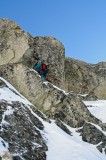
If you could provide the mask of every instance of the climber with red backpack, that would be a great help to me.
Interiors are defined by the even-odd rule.
[[[46,80],[46,74],[48,71],[47,66],[44,62],[43,64],[43,61],[38,61],[37,64],[34,65],[33,69],[37,71],[44,80]]]

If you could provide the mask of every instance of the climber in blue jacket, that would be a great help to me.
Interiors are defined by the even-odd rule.
[[[37,71],[44,80],[46,80],[46,74],[48,70],[47,69],[47,65],[41,61],[38,61],[40,62],[36,62],[38,63],[34,65],[33,69]]]

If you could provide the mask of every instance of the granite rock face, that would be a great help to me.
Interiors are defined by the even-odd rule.
[[[71,91],[72,91],[79,94],[89,94],[88,99],[91,99],[92,101],[92,97],[102,99],[106,99],[106,90],[104,86],[106,86],[106,64],[105,62],[101,62],[97,64],[89,64],[82,61],[77,60],[70,58],[66,58],[65,61],[65,89],[70,92]]]
[[[47,37],[35,37],[34,40],[34,47],[33,47],[36,54],[37,56],[38,54],[38,58],[42,60],[47,64],[48,68],[48,72],[47,77],[51,82],[59,87],[64,88],[64,62],[65,58],[64,51],[65,53],[64,47],[60,41],[56,40],[57,39],[51,36],[49,37],[45,36]]]
[[[1,36],[0,41],[0,65],[3,65],[15,63],[19,62],[20,59],[29,47],[28,43],[29,35],[22,30],[21,29],[16,23],[7,19],[0,19],[0,38]]]
[[[70,58],[65,58],[64,51],[65,53],[65,51],[64,47],[60,41],[51,36],[40,37],[33,37],[29,34],[25,32],[20,28],[18,24],[14,22],[7,19],[0,19],[0,38],[1,36],[0,43],[0,75],[2,75],[1,71],[3,67],[11,65],[12,66],[11,68],[17,67],[17,75],[20,74],[20,68],[18,68],[18,64],[22,65],[26,67],[31,68],[36,64],[38,60],[41,60],[45,62],[48,66],[48,68],[47,79],[54,84],[59,87],[69,92],[72,91],[79,94],[89,94],[88,99],[92,99],[92,97],[103,99],[106,99],[106,91],[104,86],[106,85],[106,63],[104,62],[99,63],[94,65],[95,64],[89,64],[82,61],[77,60]],[[15,72],[14,69],[13,72]]]
[[[0,19],[0,38],[1,36],[0,43],[0,66],[7,65],[9,64],[14,65],[18,63],[21,63],[31,68],[32,68],[34,64],[36,64],[38,60],[42,60],[43,61],[48,65],[48,71],[49,69],[48,76],[47,76],[50,81],[58,86],[64,87],[64,58],[65,60],[64,52],[64,48],[61,42],[51,36],[49,37],[33,37],[27,33],[22,30],[19,26],[19,25],[14,22],[7,19]]]
[[[5,78],[5,79],[9,79],[13,85],[14,86],[19,89],[20,93],[23,95],[31,102],[40,110],[44,113],[50,118],[52,118],[59,119],[63,121],[67,124],[74,127],[81,127],[86,121],[90,121],[94,123],[101,124],[101,122],[91,115],[87,108],[84,104],[81,99],[77,94],[71,93],[69,94],[54,85],[49,82],[44,82],[34,70],[27,67],[21,64],[17,64],[17,66],[15,65],[11,67],[12,66],[7,66],[3,71],[3,67],[2,69],[3,75]],[[18,73],[17,69],[17,68],[22,71]],[[12,71],[13,69],[13,73]]]

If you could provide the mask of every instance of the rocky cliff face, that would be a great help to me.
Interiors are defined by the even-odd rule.
[[[86,93],[92,95],[90,98],[94,96],[100,99],[106,99],[106,90],[104,86],[106,86],[106,64],[105,62],[101,62],[97,64],[89,64],[82,61],[77,60],[70,58],[66,58],[65,61],[65,87],[67,91],[74,91],[74,92],[83,94]]]
[[[9,64],[13,65],[17,63],[21,63],[28,67],[32,68],[35,63],[36,65],[37,60],[39,59],[44,61],[48,66],[49,71],[48,74],[48,79],[58,86],[64,87],[64,58],[65,60],[64,52],[64,48],[61,42],[57,40],[53,37],[35,37],[35,38],[31,36],[27,33],[22,30],[19,26],[19,25],[14,22],[7,19],[1,19],[0,22],[0,38],[1,36],[0,43],[0,67],[4,65],[9,65]],[[18,73],[18,67],[17,69],[17,75]]]
[[[52,37],[33,37],[27,33],[26,33],[14,22],[10,21],[6,19],[0,19],[0,34],[1,38],[0,43],[0,76],[7,80],[23,95],[34,105],[48,117],[56,120],[57,124],[68,132],[68,131],[64,125],[64,123],[72,127],[82,127],[82,130],[78,130],[82,133],[83,140],[87,141],[85,135],[85,130],[86,126],[90,129],[94,127],[89,127],[88,123],[97,125],[106,131],[106,125],[92,115],[82,101],[82,100],[78,94],[85,93],[95,96],[101,97],[105,97],[105,90],[103,87],[103,83],[105,86],[105,76],[103,76],[105,64],[105,62],[101,73],[101,63],[96,65],[92,65],[79,61],[74,60],[70,58],[65,58],[64,53],[64,49],[63,45],[59,41]],[[31,127],[35,124],[34,118],[30,113],[29,109],[24,106],[20,109],[20,105],[18,102],[14,102],[9,106],[14,110],[15,116],[14,114],[10,117],[9,121],[13,126],[12,130],[14,131],[14,127],[15,123],[20,126],[16,131],[17,133],[19,129],[21,129],[23,125],[30,131],[33,139],[34,138],[34,132],[38,132]],[[52,83],[43,81],[36,71],[33,70],[32,67],[37,61],[39,59],[44,60],[48,65],[48,73],[47,77]],[[43,145],[43,150],[40,156],[45,157],[44,151],[46,150],[46,146],[43,140],[42,143],[38,137],[38,140],[41,146]],[[1,106],[3,106],[4,113],[9,104],[1,101]],[[26,120],[26,116],[31,119],[31,123],[28,121],[29,126],[22,122]],[[21,112],[26,115],[22,119],[22,121],[18,122],[17,117],[21,118]],[[38,125],[43,129],[42,124],[36,119]],[[5,137],[9,135],[2,132],[1,136]],[[66,91],[71,93],[67,93],[62,88],[66,88]],[[22,154],[22,147],[19,152]],[[14,123],[12,124],[12,118],[14,119]],[[31,137],[28,133],[27,138]],[[22,136],[23,145],[24,143],[24,139]],[[10,142],[12,139],[8,138]],[[22,131],[23,135],[25,131]],[[105,141],[105,138],[101,140]],[[16,141],[20,141],[17,138]],[[33,155],[32,151],[30,154]],[[12,145],[14,145],[12,140]],[[106,146],[104,141],[104,146]],[[29,142],[28,148],[30,146]],[[35,155],[38,156],[39,153]],[[99,135],[99,131],[97,130]],[[29,150],[27,153],[29,154]],[[14,141],[14,135],[13,138]]]
[[[94,123],[101,124],[98,120],[93,117],[87,109],[78,95],[73,93],[68,94],[66,93],[62,90],[53,85],[49,82],[43,82],[43,81],[39,75],[33,69],[29,69],[29,68],[21,64],[18,64],[13,66],[8,65],[4,70],[2,67],[2,73],[4,78],[5,76],[5,79],[9,79],[13,85],[17,87],[15,88],[19,88],[19,91],[35,105],[36,105],[38,109],[39,109],[49,117],[52,118],[58,119],[58,118],[62,120],[69,125],[75,127],[81,127],[86,121],[90,121]],[[19,70],[19,71],[17,71],[17,67]],[[22,71],[20,72],[19,72],[20,70]]]
[[[94,65],[92,64],[88,64],[84,62],[70,58],[65,58],[64,54],[65,50],[61,42],[57,40],[53,37],[33,37],[27,33],[22,30],[16,23],[7,19],[1,19],[0,22],[0,38],[1,36],[0,43],[0,70],[6,70],[6,68],[15,68],[15,71],[13,71],[15,74],[16,79],[19,79],[18,74],[20,74],[21,65],[27,67],[32,68],[34,64],[38,61],[38,59],[42,60],[48,65],[48,69],[49,71],[47,75],[47,79],[57,86],[69,92],[72,91],[83,94],[84,93],[97,96],[97,98],[105,99],[106,97],[106,92],[104,87],[106,82],[105,80],[106,78],[105,74],[106,70],[106,63],[104,62],[99,63]],[[19,87],[19,85],[15,86]],[[20,90],[20,88],[17,88],[18,89]],[[5,73],[8,74],[8,72]]]

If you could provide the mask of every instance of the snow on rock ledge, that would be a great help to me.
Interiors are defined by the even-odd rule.
[[[40,119],[43,119],[37,116],[36,111],[40,116],[41,114],[44,119],[46,119],[34,106],[34,109],[32,104],[30,103],[23,97],[8,83],[4,80],[2,84],[6,84],[0,86],[0,155],[2,158],[7,156],[11,156],[11,158],[14,157],[14,159],[26,159],[24,160],[31,159],[40,159],[45,160],[46,158],[46,153],[47,147],[43,138],[42,135],[44,128],[44,127]],[[35,115],[34,116],[31,112],[31,107],[32,107],[35,113]],[[1,77],[1,81],[3,80]]]

